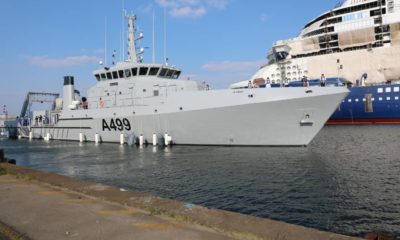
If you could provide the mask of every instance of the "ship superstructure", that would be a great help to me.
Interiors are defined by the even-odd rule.
[[[83,141],[131,143],[138,139],[140,143],[146,142],[154,144],[165,143],[204,145],[243,145],[300,146],[307,145],[321,129],[332,113],[348,93],[346,88],[278,88],[267,91],[259,89],[223,90],[211,90],[206,86],[189,79],[180,79],[181,70],[167,63],[161,64],[145,64],[135,43],[144,36],[135,34],[135,16],[128,16],[128,37],[129,53],[128,60],[94,71],[93,75],[97,81],[89,90],[86,97],[81,97],[79,92],[74,88],[74,78],[70,76],[64,78],[63,100],[57,98],[54,110],[33,114],[30,127],[23,127],[30,138],[38,138]]]
[[[309,79],[318,79],[322,77],[339,77],[355,83],[364,74],[369,74],[368,83],[387,82],[400,79],[400,0],[345,0],[332,9],[322,14],[305,25],[298,37],[292,39],[278,41],[274,43],[272,48],[268,54],[268,63],[264,66],[253,76],[251,80],[262,80],[273,83],[284,83],[300,80],[305,77]]]

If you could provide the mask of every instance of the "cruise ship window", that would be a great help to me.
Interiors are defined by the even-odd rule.
[[[132,68],[132,76],[137,76],[137,68]]]
[[[118,75],[117,71],[113,71],[112,73],[113,79],[118,79]]]
[[[106,74],[104,73],[101,74],[101,79],[104,80],[106,80]]]
[[[125,75],[127,79],[128,78],[131,77],[131,73],[130,69],[126,69],[125,71]]]
[[[165,77],[168,70],[169,69],[163,68],[162,68],[159,75],[161,77]]]
[[[387,93],[390,93],[391,91],[391,87],[387,87],[386,90]]]
[[[394,87],[394,92],[399,92],[400,88],[400,87]]]
[[[95,77],[97,80],[98,81],[102,80],[100,79],[100,75],[99,74],[95,74]]]
[[[107,72],[106,75],[107,73],[107,78],[108,80],[112,80],[112,76],[111,72]]]
[[[139,75],[142,76],[147,75],[147,73],[149,68],[147,67],[141,67],[139,71]]]
[[[157,75],[157,74],[159,70],[159,68],[157,67],[154,67],[150,68],[149,75],[151,76],[153,76]]]
[[[119,78],[124,78],[124,71],[123,70],[119,70],[118,72],[119,76]]]

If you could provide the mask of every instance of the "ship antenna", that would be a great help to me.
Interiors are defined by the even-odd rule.
[[[126,10],[124,9],[122,10],[122,14],[121,31],[122,46],[121,55],[121,60],[124,61],[125,61],[125,39],[124,24],[124,20],[126,16]]]
[[[168,64],[167,51],[167,32],[166,27],[167,29],[166,14],[166,8],[164,8],[164,58],[165,64]]]
[[[153,22],[152,29],[153,27],[152,32],[152,43],[153,41],[152,46],[153,44],[152,48],[153,52],[152,50],[152,61],[154,65],[155,63],[155,19],[154,8],[153,11]]]
[[[104,46],[105,44],[104,49],[104,65],[107,66],[107,18],[105,15],[104,30]]]
[[[112,55],[112,65],[115,65],[115,57],[116,51],[114,48]]]
[[[136,52],[136,42],[144,37],[142,33],[141,32],[137,38],[135,37],[135,33],[136,29],[134,24],[136,19],[136,15],[129,15],[125,17],[128,19],[128,61],[131,62],[138,63],[139,61],[138,55],[143,54],[144,50],[145,49],[141,48],[139,53]]]

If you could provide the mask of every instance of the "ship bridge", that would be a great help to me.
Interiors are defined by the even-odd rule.
[[[105,68],[101,70],[94,71],[94,75],[97,81],[116,80],[121,79],[133,79],[141,77],[156,77],[166,79],[178,79],[181,73],[180,69],[170,66],[159,64],[133,64],[129,62],[125,62],[120,64],[119,64],[110,68]]]

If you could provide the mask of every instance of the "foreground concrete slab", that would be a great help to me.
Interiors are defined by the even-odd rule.
[[[275,221],[224,211],[211,209],[178,201],[164,199],[147,194],[128,191],[101,184],[80,181],[69,177],[23,168],[7,164],[1,164],[0,167],[4,168],[7,174],[0,176],[0,221],[12,227],[19,232],[33,239],[198,239],[245,239],[308,240],[312,239],[349,240],[354,238],[315,230]]]

